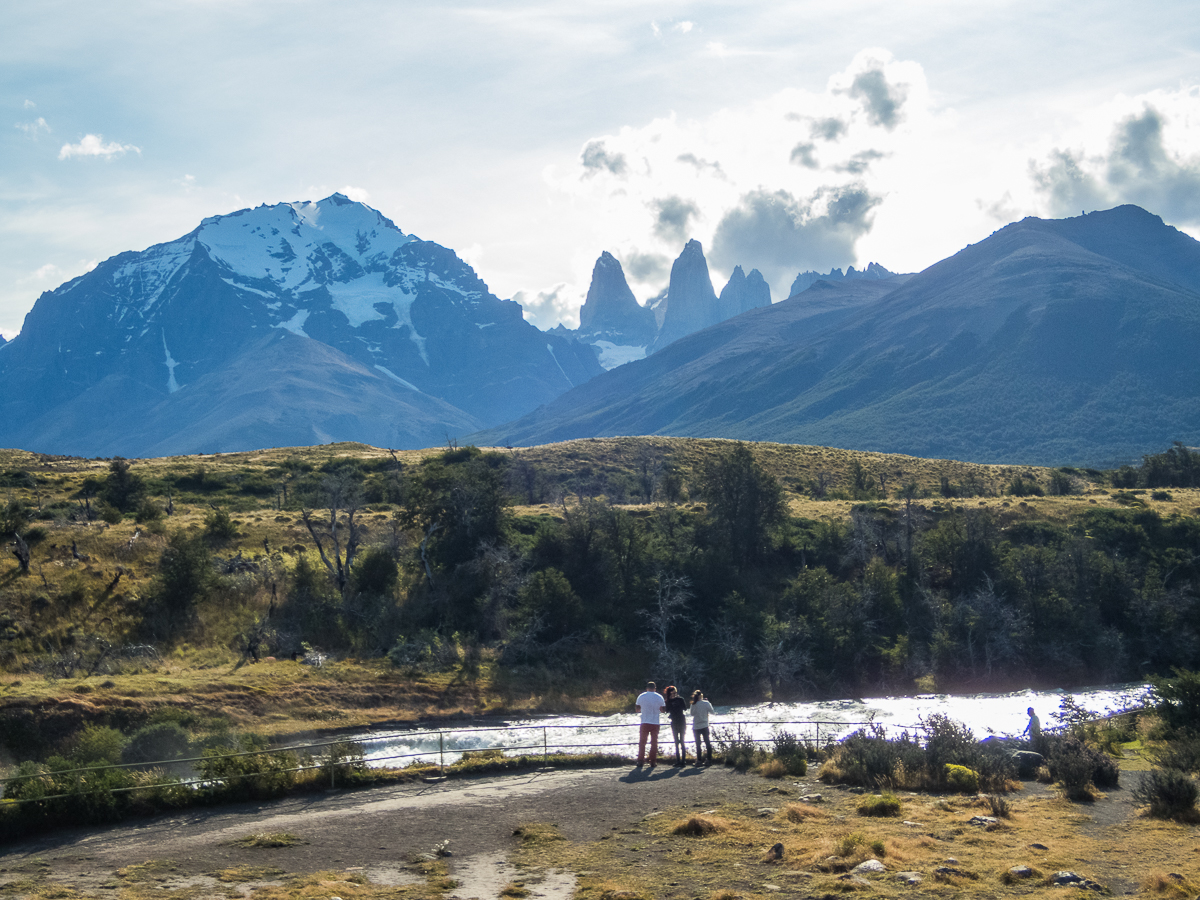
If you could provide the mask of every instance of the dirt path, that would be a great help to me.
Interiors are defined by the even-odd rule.
[[[553,868],[553,860],[539,873],[517,872],[512,863],[520,839],[512,833],[517,826],[530,822],[554,824],[567,840],[582,844],[620,833],[659,810],[719,807],[743,811],[749,818],[810,791],[823,793],[831,827],[853,814],[857,796],[846,788],[818,785],[813,775],[780,783],[718,767],[705,769],[660,767],[652,773],[625,768],[542,772],[329,792],[267,803],[198,810],[110,827],[60,832],[0,848],[0,895],[18,898],[36,893],[17,890],[15,882],[34,874],[88,896],[116,887],[116,869],[148,863],[160,866],[159,887],[191,889],[186,896],[200,900],[244,896],[254,887],[271,881],[243,881],[235,888],[217,881],[215,873],[238,867],[268,867],[289,875],[327,870],[362,873],[378,886],[418,881],[410,862],[449,841],[449,875],[459,884],[449,896],[465,900],[496,900],[507,883],[519,880],[529,885],[529,900],[568,900],[575,890],[575,874]],[[1118,894],[1138,888],[1121,839],[1136,811],[1127,786],[1110,791],[1096,803],[1067,806],[1054,788],[1028,781],[1012,801],[1019,809],[1021,840],[1013,845],[1010,865],[1041,862],[1035,841],[1052,845],[1046,859],[1061,857],[1072,829],[1091,840],[1087,858],[1078,863]],[[932,829],[947,843],[946,854],[969,852],[973,844],[988,840],[962,824],[977,811],[961,805],[953,815],[957,827]],[[246,847],[237,840],[261,832],[291,832],[306,843],[266,850]],[[931,816],[933,799],[914,799]],[[1006,840],[1011,829],[996,832],[996,841]]]
[[[460,881],[460,898],[496,896],[489,886],[509,880],[505,861],[518,844],[512,830],[524,822],[553,822],[570,841],[590,841],[660,808],[699,805],[711,806],[744,796],[763,780],[717,767],[702,769],[660,767],[653,772],[624,769],[576,770],[453,780],[434,785],[422,784],[326,793],[262,804],[243,804],[214,811],[197,810],[111,827],[60,832],[0,849],[0,871],[27,870],[31,863],[44,859],[53,867],[55,879],[85,891],[104,885],[118,867],[154,860],[172,860],[172,880],[186,880],[232,866],[272,866],[287,872],[361,868],[378,881],[405,879],[404,865],[416,854],[427,853],[443,841],[449,841],[451,874]],[[230,843],[256,832],[290,832],[308,842],[304,845],[263,850]]]

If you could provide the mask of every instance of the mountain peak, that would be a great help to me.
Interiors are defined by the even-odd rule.
[[[753,269],[747,277],[739,264],[734,269],[728,282],[721,292],[719,302],[722,321],[755,308],[771,305],[770,287],[757,269]]]
[[[666,307],[662,325],[654,344],[656,350],[688,334],[717,323],[722,320],[718,299],[712,286],[711,279],[701,243],[693,239],[688,241],[680,255],[673,263],[665,303]]]
[[[816,271],[804,271],[799,273],[794,281],[788,294],[789,298],[805,290],[818,281],[840,282],[850,280],[883,280],[892,277],[896,274],[875,262],[870,262],[864,270],[856,270],[854,266],[849,266],[845,272],[840,268],[832,268],[828,274],[822,274]]]
[[[454,432],[521,414],[602,370],[591,351],[575,341],[544,333],[524,321],[519,304],[495,297],[474,271],[451,250],[406,234],[377,211],[340,193],[320,200],[265,205],[207,218],[188,235],[143,251],[122,253],[41,297],[27,316],[21,336],[0,356],[0,381],[24,387],[0,403],[0,441],[75,452],[138,455],[151,434],[173,435],[171,448],[185,447],[199,415],[229,419],[228,411],[215,412],[217,386],[237,383],[238,409],[254,427],[229,441],[251,440],[259,446],[279,444],[283,419],[307,415],[304,397],[280,395],[256,349],[269,336],[286,339],[271,345],[305,358],[298,363],[314,386],[340,378],[338,366],[354,364],[355,392],[373,397],[371,417],[395,418],[387,406],[398,386],[424,410],[403,442],[418,445],[444,433],[438,421]],[[339,436],[376,435],[356,413],[346,412],[337,428]],[[92,411],[138,427],[98,432]],[[237,373],[253,361],[259,374],[248,380]],[[387,391],[370,380],[387,381]]]
[[[608,251],[603,251],[595,263],[587,297],[580,311],[580,332],[591,338],[606,340],[612,343],[645,347],[654,337],[654,314],[639,304],[628,285],[620,262]]]

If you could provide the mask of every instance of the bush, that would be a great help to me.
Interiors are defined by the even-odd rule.
[[[140,524],[153,522],[163,517],[164,513],[162,506],[149,498],[145,498],[139,504],[135,513],[135,521]]]
[[[109,727],[93,725],[88,725],[76,736],[70,756],[72,761],[82,766],[120,763],[127,740],[121,732]]]
[[[1089,746],[1078,738],[1052,736],[1047,738],[1048,747],[1047,764],[1052,778],[1070,788],[1082,786],[1090,782],[1099,787],[1113,787],[1118,785],[1120,772],[1116,761],[1105,753]]]
[[[223,543],[233,539],[237,536],[237,526],[225,509],[215,509],[206,516],[204,534],[207,539],[214,543]]]
[[[898,817],[901,813],[901,800],[889,791],[880,795],[864,798],[857,806],[858,815],[874,817]]]
[[[1011,814],[1011,810],[1008,801],[998,795],[992,794],[987,797],[989,807],[993,816],[999,818],[1010,818]]]
[[[875,787],[888,787],[903,779],[899,773],[909,773],[919,778],[925,767],[925,751],[905,733],[895,740],[888,740],[881,726],[873,725],[853,733],[834,753],[832,761],[842,781]]]
[[[344,784],[360,780],[369,771],[366,761],[365,752],[362,744],[356,741],[345,740],[336,742],[327,747],[321,770],[324,777],[328,778],[331,785]],[[464,759],[469,754],[464,753]]]
[[[1146,773],[1132,792],[1134,798],[1138,803],[1149,806],[1150,815],[1159,818],[1178,818],[1188,816],[1194,812],[1197,799],[1200,795],[1200,786],[1186,773],[1177,769],[1160,769]]]
[[[1187,772],[1200,772],[1200,736],[1191,738],[1179,738],[1169,742],[1154,751],[1152,755],[1159,766],[1165,769],[1176,769]]]
[[[926,733],[925,755],[930,769],[939,773],[946,764],[973,767],[980,753],[980,746],[972,731],[965,724],[954,721],[944,714],[935,713],[920,721]]]
[[[975,771],[964,766],[946,763],[944,767],[945,782],[952,790],[964,793],[977,793],[979,788],[979,774]]]
[[[187,756],[190,746],[189,736],[178,724],[171,722],[160,722],[143,727],[134,733],[122,753],[122,760],[127,763],[145,763],[173,761]]]
[[[425,629],[410,638],[401,635],[395,644],[387,654],[389,661],[395,666],[409,673],[419,673],[447,671],[456,667],[461,658],[461,652],[456,635],[446,638],[434,631]]]
[[[715,736],[719,752],[723,759],[724,765],[731,767],[740,772],[747,771],[758,763],[764,754],[756,745],[751,737],[743,734],[739,731],[736,736],[731,733],[718,731]]]
[[[1168,737],[1180,734],[1200,734],[1200,673],[1174,668],[1172,677],[1151,677],[1156,699],[1156,711],[1164,724]]]
[[[795,735],[786,731],[780,731],[773,737],[773,756],[784,768],[786,774],[796,776],[804,776],[807,772],[807,748]]]
[[[265,752],[266,740],[256,736],[243,736],[232,740],[224,747],[206,749],[197,767],[201,780],[213,783],[209,790],[214,797],[234,798],[271,799],[282,795],[294,785],[299,760],[294,753],[286,751]]]

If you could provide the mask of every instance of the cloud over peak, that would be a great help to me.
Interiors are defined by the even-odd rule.
[[[691,220],[700,215],[700,208],[694,203],[675,195],[662,198],[655,198],[648,204],[655,214],[654,233],[665,241],[684,241],[688,237]]]
[[[798,199],[786,190],[755,190],[744,195],[738,204],[724,215],[716,229],[709,257],[718,266],[728,270],[738,264],[759,269],[769,281],[777,283],[805,269],[825,269],[856,262],[855,244],[871,227],[871,211],[883,200],[861,184],[837,188],[820,189],[806,199]]]
[[[1137,204],[1176,224],[1200,225],[1200,153],[1195,152],[1200,133],[1196,115],[1200,110],[1192,91],[1181,95],[1163,95],[1143,100],[1141,108],[1118,117],[1111,125],[1106,150],[1094,154],[1082,149],[1052,148],[1043,159],[1030,161],[1030,174],[1034,187],[1054,215],[1073,215],[1082,210],[1097,209],[1127,203]]]

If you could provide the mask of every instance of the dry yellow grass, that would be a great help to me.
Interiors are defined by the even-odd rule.
[[[811,819],[821,819],[826,817],[826,813],[816,806],[805,803],[789,803],[781,811],[781,816],[793,824],[799,824]]]

